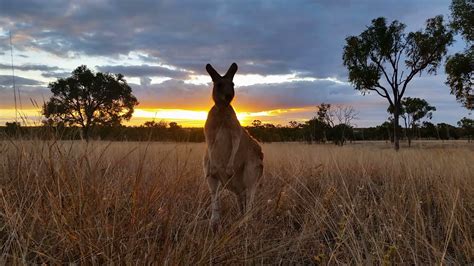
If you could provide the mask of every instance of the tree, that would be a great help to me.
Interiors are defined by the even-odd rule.
[[[431,119],[432,117],[432,112],[437,110],[435,107],[430,105],[425,99],[406,97],[402,99],[400,113],[400,115],[404,119],[405,128],[407,132],[406,136],[408,140],[409,147],[411,147],[411,142],[414,136],[415,127],[419,126],[420,119],[426,118]],[[389,107],[389,112],[393,113],[393,109]]]
[[[463,128],[468,138],[468,142],[471,142],[474,135],[474,120],[466,117],[464,117],[457,123],[459,127]]]
[[[158,128],[162,129],[167,128],[167,123],[164,121],[155,122],[153,119],[152,121],[148,121],[144,122],[143,126],[149,128]]]
[[[435,73],[453,39],[452,33],[444,27],[442,15],[427,20],[425,29],[405,34],[405,25],[395,20],[390,25],[386,24],[386,19],[382,17],[372,20],[372,24],[358,36],[347,36],[343,54],[343,62],[349,72],[349,80],[355,88],[364,94],[374,92],[387,100],[394,110],[393,114],[394,146],[395,150],[399,150],[399,135],[398,129],[401,105],[401,101],[410,82],[416,75],[421,75],[424,70],[429,74]]]
[[[318,108],[317,115],[317,119],[322,122],[328,124],[329,124],[333,121],[330,121],[329,112],[331,108],[331,104],[322,103],[318,106],[316,107]]]
[[[330,115],[331,104],[322,103],[316,107],[318,109],[316,118],[315,119],[320,123],[313,123],[314,127],[315,126],[319,125],[321,127],[323,135],[322,138],[323,141],[327,141],[327,130],[331,128],[334,124],[333,123],[332,117]],[[317,132],[316,128],[314,131]]]
[[[303,125],[304,133],[305,137],[306,135],[306,141],[308,141],[308,143],[315,142],[321,142],[326,140],[325,137],[325,132],[328,126],[325,122],[321,122],[318,118],[314,117],[313,118],[305,122],[304,127]]]
[[[253,127],[258,128],[262,127],[262,122],[259,120],[253,120],[251,124],[252,124]]]
[[[451,88],[451,94],[455,95],[457,100],[463,104],[468,110],[474,110],[474,92],[473,88],[474,82],[474,0],[453,0],[451,7],[452,20],[450,24],[451,27],[455,32],[460,33],[467,44],[466,50],[449,57],[446,64],[445,69],[447,76],[446,84]]]
[[[289,121],[289,127],[294,129],[297,128],[301,128],[303,125],[296,121]]]
[[[167,125],[169,125],[170,130],[178,130],[182,128],[183,127],[176,122],[171,122]]]
[[[56,122],[63,122],[70,126],[82,126],[83,136],[88,141],[91,128],[98,125],[107,126],[113,126],[120,125],[122,120],[129,120],[132,116],[134,109],[138,102],[122,74],[96,73],[93,72],[83,65],[75,69],[70,77],[66,78],[61,78],[56,81],[49,84],[53,96],[43,105],[43,114],[47,119],[51,119]]]
[[[378,132],[383,138],[384,139],[388,141],[393,141],[393,123],[392,121],[386,121],[380,125],[376,126],[376,128]],[[392,130],[390,130],[391,128]]]
[[[5,133],[9,136],[17,136],[21,135],[22,131],[21,128],[22,130],[21,124],[18,122],[6,122],[5,125]]]
[[[432,123],[427,121],[423,121],[420,130],[421,130],[421,134],[423,138],[432,138],[439,139],[439,133],[436,126]]]
[[[456,127],[446,123],[438,123],[437,126],[438,134],[440,139],[443,140],[458,139],[459,137],[456,131]]]
[[[327,115],[327,119],[330,123],[332,133],[335,144],[338,145],[343,146],[346,140],[346,133],[352,130],[353,124],[352,126],[352,121],[356,119],[358,114],[356,110],[351,106],[336,105],[328,109]]]

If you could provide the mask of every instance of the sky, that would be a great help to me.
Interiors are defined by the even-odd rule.
[[[98,0],[65,1],[61,0],[0,0],[0,125],[15,119],[14,101],[12,85],[12,54],[16,83],[20,97],[17,102],[21,116],[30,126],[41,122],[40,107],[50,96],[48,83],[67,76],[79,65],[86,65],[95,71],[123,74],[140,102],[129,125],[139,125],[146,121],[176,121],[185,126],[202,126],[211,105],[211,79],[205,71],[205,64],[210,63],[223,75],[232,62],[237,62],[239,69],[234,79],[236,96],[233,103],[240,121],[245,125],[256,119],[269,123],[285,125],[292,120],[303,122],[314,116],[317,104],[325,103],[354,107],[358,113],[358,119],[352,123],[359,127],[374,126],[386,121],[388,102],[376,94],[362,95],[348,83],[348,73],[342,62],[342,53],[346,37],[360,34],[370,23],[372,19],[383,16],[389,21],[398,20],[407,25],[407,31],[420,30],[428,18],[441,14],[448,18],[450,1],[430,0],[406,0],[374,1],[364,0],[224,1],[120,0],[114,1]],[[445,83],[444,66],[434,75],[422,74],[411,82],[405,96],[423,98],[436,107],[432,123],[445,122],[455,125],[462,117],[471,115],[454,99]],[[449,51],[449,55],[461,50],[466,46],[459,37]],[[9,31],[13,38],[10,47]]]

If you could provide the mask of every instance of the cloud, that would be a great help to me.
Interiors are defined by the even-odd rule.
[[[51,66],[39,64],[24,64],[22,65],[14,65],[14,68],[18,70],[27,71],[56,71],[61,70],[63,69],[56,66]],[[4,64],[0,64],[0,69],[5,69],[10,70],[12,66],[10,65]]]
[[[148,77],[141,77],[140,80],[140,85],[145,86],[149,86],[151,83],[152,79]]]
[[[56,78],[54,79],[61,78],[65,78],[71,75],[71,72],[45,72],[41,73],[41,75],[46,78]]]
[[[80,54],[108,56],[126,55],[133,51],[140,51],[148,55],[148,59],[158,59],[163,63],[204,74],[204,65],[209,62],[224,68],[235,61],[241,65],[242,73],[271,74],[286,74],[290,72],[308,72],[317,77],[336,76],[345,76],[345,70],[341,65],[341,53],[345,37],[361,32],[373,17],[384,16],[393,19],[398,19],[417,28],[421,27],[424,20],[431,16],[448,12],[448,4],[443,1],[411,1],[383,2],[362,0],[356,3],[344,1],[297,1],[290,4],[285,1],[265,1],[261,2],[247,1],[226,2],[204,1],[189,1],[185,4],[172,1],[141,0],[132,2],[124,0],[114,1],[86,1],[79,4],[75,2],[51,1],[39,4],[36,0],[6,3],[0,12],[0,22],[11,25],[16,47],[20,49],[38,49],[66,57]]]
[[[284,108],[297,108],[301,107],[314,106],[323,102],[340,103],[350,103],[358,93],[346,84],[342,85],[336,82],[327,80],[317,80],[313,81],[297,81],[278,83],[259,84],[248,86],[242,86],[235,89],[236,96],[233,105],[239,110],[256,112],[261,111]],[[213,104],[211,99],[212,89],[210,84],[202,85],[189,84],[181,80],[171,79],[159,84],[130,84],[134,93],[138,98],[140,102],[140,108],[150,107],[163,108],[174,108],[195,109],[208,110]]]
[[[41,72],[41,76],[45,77],[46,78],[61,78],[66,77],[71,74],[68,72],[64,71],[64,69],[56,66],[50,66],[42,64],[23,64],[21,65],[14,65],[14,69],[16,70],[27,71],[37,71]],[[6,70],[10,71],[12,67],[11,65],[5,64],[0,64],[0,70]],[[29,84],[32,85],[37,85],[35,84]]]
[[[22,77],[18,76],[15,76],[15,84],[18,86],[25,86],[38,85],[42,84],[42,82],[32,79]],[[12,86],[13,82],[13,77],[10,75],[0,75],[0,86]]]
[[[327,80],[315,80],[313,81],[295,81],[279,83],[262,84],[240,87],[236,90],[236,102],[248,109],[254,111],[258,111],[256,108],[263,110],[283,108],[294,108],[312,106],[325,102],[328,103],[348,103],[352,102],[353,98],[357,93],[347,84],[339,84],[338,82]]]
[[[50,91],[44,86],[21,86],[23,87],[18,87],[19,93],[17,93],[17,103],[19,107],[27,109],[35,109],[42,106],[43,102],[49,99],[51,95]],[[0,85],[0,109],[13,109],[13,100],[14,96],[12,87],[8,86]]]
[[[96,69],[101,72],[120,73],[126,76],[135,77],[145,77],[154,76],[175,78],[184,79],[188,76],[189,72],[181,70],[175,70],[168,68],[160,66],[156,66],[143,64],[144,65],[112,65],[96,66]]]
[[[171,108],[194,109],[206,110],[212,106],[211,96],[211,90],[210,86],[204,85],[197,85],[186,83],[183,80],[171,79],[158,84],[148,84],[144,85],[132,84],[128,84],[133,88],[133,93],[138,99],[140,103],[139,108]]]

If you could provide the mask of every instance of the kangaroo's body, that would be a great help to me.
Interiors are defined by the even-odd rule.
[[[228,71],[222,78],[209,64],[206,67],[213,80],[214,85],[213,92],[213,99],[215,104],[209,112],[205,125],[205,134],[207,147],[204,159],[204,171],[212,196],[211,208],[212,212],[211,223],[214,229],[217,229],[220,216],[218,193],[219,188],[223,187],[237,194],[240,209],[244,212],[252,200],[255,191],[256,185],[263,172],[263,154],[260,146],[256,140],[250,136],[248,132],[241,126],[233,109],[230,103],[234,96],[234,92],[232,80],[238,66],[234,63]]]

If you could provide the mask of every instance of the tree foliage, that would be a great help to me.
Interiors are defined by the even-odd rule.
[[[419,123],[425,117],[431,120],[433,111],[437,111],[435,107],[430,105],[426,100],[419,98],[404,97],[401,103],[400,114],[404,121],[405,127],[407,134],[408,141],[410,147],[411,145],[411,141],[414,136],[414,131],[416,127],[420,126]],[[388,111],[393,114],[393,108],[389,107]]]
[[[453,29],[462,35],[464,39],[472,42],[474,39],[474,0],[453,0],[451,6],[450,6],[452,18],[450,25]]]
[[[467,44],[466,50],[461,53],[457,53],[449,57],[446,63],[445,70],[447,74],[447,79],[446,84],[451,88],[451,94],[455,95],[457,100],[470,110],[474,110],[474,93],[473,89],[474,81],[474,0],[453,0],[451,7],[452,19],[450,25],[458,34],[459,32]]]
[[[49,121],[58,122],[62,122],[69,126],[78,126],[82,127],[85,139],[88,139],[91,127],[96,126],[116,126],[121,124],[122,120],[129,120],[132,116],[135,107],[138,103],[123,75],[119,74],[99,73],[94,73],[85,66],[80,66],[73,71],[71,76],[67,78],[61,78],[56,81],[49,84],[53,96],[43,105],[43,114]]]
[[[405,34],[405,25],[395,20],[388,25],[386,19],[382,17],[372,20],[372,24],[358,36],[347,36],[343,54],[343,62],[349,71],[349,80],[353,85],[355,89],[365,93],[374,92],[386,99],[394,111],[394,134],[395,149],[399,148],[397,128],[401,105],[401,101],[410,82],[416,75],[421,75],[424,70],[430,74],[435,72],[447,51],[447,47],[452,43],[453,37],[451,33],[444,25],[442,15],[427,20],[425,29]]]
[[[468,141],[471,142],[472,138],[474,138],[474,120],[466,117],[465,117],[458,121],[458,126],[462,128],[465,132],[468,137]]]
[[[425,118],[431,119],[432,117],[433,111],[436,111],[436,107],[430,105],[426,100],[419,98],[406,97],[402,99],[400,113],[402,117],[406,120],[408,125],[418,125],[421,119]],[[389,108],[389,113],[394,111]]]

